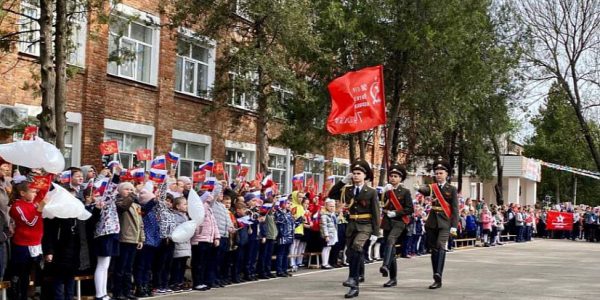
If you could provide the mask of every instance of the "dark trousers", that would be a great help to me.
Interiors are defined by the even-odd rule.
[[[55,300],[72,300],[74,297],[74,293],[75,283],[74,276],[61,276],[55,275],[53,279],[53,283],[54,297]]]
[[[256,275],[256,264],[257,262],[260,243],[259,241],[260,240],[250,239],[248,243],[248,254],[246,258],[245,265],[246,276],[249,276]]]
[[[154,259],[157,249],[157,247],[147,245],[143,245],[145,246],[141,249],[136,257],[136,262],[135,266],[134,279],[135,284],[139,286],[147,286],[150,282],[151,275],[152,269],[152,263]]]
[[[186,268],[188,257],[179,257],[177,258],[173,258],[171,272],[170,284],[175,286],[176,285],[180,285],[184,283],[184,276]]]
[[[246,245],[238,245],[238,249],[234,251],[235,262],[233,263],[232,272],[232,279],[235,281],[239,281],[241,272],[243,271],[244,264],[247,253],[248,248],[246,243]]]
[[[27,246],[20,246],[12,244],[11,247],[11,257],[10,261],[9,276],[11,285],[9,292],[8,299],[21,300],[26,300],[28,299],[27,295],[28,291],[30,275],[33,269],[33,265],[41,260],[41,256],[33,258],[29,255],[29,250]]]
[[[230,245],[228,236],[220,238],[220,243],[217,249],[216,254],[216,277],[219,282],[223,281],[228,279],[227,273],[228,267],[226,263],[226,255]]]
[[[346,229],[346,224],[344,223],[340,223],[342,224],[338,224],[338,241],[332,248],[332,250],[330,256],[330,265],[335,264],[337,264],[338,259],[340,255],[340,252],[343,251],[346,245],[346,239],[345,235]]]
[[[280,245],[277,245],[276,256],[276,270],[277,274],[287,274],[288,270],[288,258],[291,245],[292,244],[284,244]]]
[[[257,266],[258,274],[263,276],[267,275],[271,272],[272,266],[271,267],[272,258],[275,242],[275,240],[271,240],[267,239],[265,243],[261,245],[258,267]]]
[[[192,246],[192,259],[191,263],[192,267],[192,274],[193,286],[202,285],[212,286],[215,284],[216,274],[216,261],[217,248],[211,243],[205,242],[201,242]]]
[[[132,275],[133,265],[137,249],[136,248],[137,244],[127,243],[120,243],[120,251],[119,256],[116,260],[115,269],[115,274],[113,284],[113,297],[118,297],[124,295],[126,296],[131,294],[132,286]]]
[[[525,226],[516,226],[516,242],[523,242],[524,240],[524,236]]]
[[[167,239],[163,239],[157,251],[155,259],[155,265],[153,271],[153,275],[154,287],[161,289],[167,289],[169,282],[169,276],[171,273],[174,250],[174,244],[171,240]]]

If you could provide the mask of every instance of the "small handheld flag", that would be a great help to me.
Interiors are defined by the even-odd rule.
[[[173,152],[167,152],[166,156],[166,160],[173,164],[175,164],[179,161],[180,155],[180,154]]]
[[[161,155],[156,157],[155,157],[153,161],[151,163],[151,168],[156,169],[166,169],[166,162],[165,155]]]
[[[118,146],[118,142],[115,140],[112,140],[101,143],[99,146],[100,150],[100,151],[102,155],[107,155],[114,154],[119,152]]]
[[[214,165],[214,161],[209,161],[199,166],[199,171],[208,171],[212,172],[213,170]]]
[[[222,162],[218,162],[214,164],[214,171],[213,171],[216,175],[221,174],[223,174],[224,170],[224,167]]]
[[[70,182],[71,178],[72,175],[70,170],[69,170],[62,172],[60,175],[60,181],[62,184],[66,184]]]
[[[33,140],[35,136],[37,136],[38,131],[38,127],[34,125],[30,125],[24,128],[23,140]]]
[[[152,159],[152,153],[150,149],[138,149],[136,152],[138,162],[139,161],[147,161]]]
[[[209,177],[204,182],[201,188],[201,189],[211,191],[214,189],[217,179],[214,177]]]
[[[131,170],[131,174],[134,180],[138,181],[139,182],[143,181],[145,177],[145,170],[142,168],[139,168]]]
[[[154,169],[150,169],[150,173],[149,178],[150,180],[158,183],[162,183],[166,180],[167,172],[166,170]]]
[[[101,195],[103,195],[107,187],[110,180],[110,178],[106,177],[100,179],[94,183],[94,188],[95,188],[97,193]]]
[[[206,179],[206,172],[204,171],[195,171],[197,172],[193,172],[193,182],[195,183],[200,182],[204,182]]]

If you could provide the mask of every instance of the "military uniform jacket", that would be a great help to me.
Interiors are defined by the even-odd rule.
[[[376,190],[364,184],[358,196],[354,196],[355,185],[345,185],[341,180],[335,185],[333,186],[329,193],[328,197],[332,199],[340,200],[347,205],[350,217],[347,222],[368,223],[372,224],[373,233],[379,232],[380,214],[380,208],[378,196]],[[370,218],[365,218],[353,219],[352,216],[365,215],[370,213]]]
[[[406,189],[399,185],[400,186],[392,191],[395,195],[402,207],[402,210],[397,210],[394,206],[392,202],[389,197],[388,192],[383,195],[383,211],[395,211],[397,215],[393,218],[389,218],[385,213],[384,215],[384,220],[382,226],[383,229],[390,229],[384,226],[391,224],[390,220],[402,222],[402,217],[406,215],[411,216],[414,211],[410,190]]]
[[[440,229],[451,228],[457,228],[458,224],[458,210],[457,188],[447,183],[445,183],[440,190],[444,198],[450,207],[452,215],[450,219],[443,210],[441,204],[436,198],[435,194],[431,189],[429,185],[424,186],[419,189],[419,192],[425,196],[432,196],[432,208],[425,224],[425,228],[436,228]]]

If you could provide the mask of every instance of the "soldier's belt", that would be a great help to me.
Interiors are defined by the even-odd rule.
[[[349,218],[352,220],[366,219],[370,219],[372,216],[372,214],[356,214],[352,215],[349,215]]]
[[[431,209],[438,212],[444,212],[443,208],[441,207],[432,207]]]

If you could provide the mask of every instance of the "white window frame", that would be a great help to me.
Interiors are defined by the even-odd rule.
[[[211,159],[211,150],[212,139],[210,136],[188,132],[176,130],[172,130],[173,143],[178,142],[182,143],[198,145],[206,147],[204,160],[191,159],[184,157],[187,155],[183,153],[178,153],[181,155],[180,160],[192,161],[192,163],[197,162],[205,162]],[[180,176],[181,168],[177,168],[177,175]],[[184,176],[193,176],[193,174],[184,174]],[[192,173],[197,170],[192,169]]]
[[[117,62],[108,62],[107,67],[107,73],[116,76],[150,85],[157,86],[158,76],[159,49],[160,41],[160,19],[157,17],[120,3],[114,7],[116,12],[112,13],[111,18],[124,18],[133,17],[136,19],[127,22],[127,27],[128,35],[130,35],[132,23],[152,29],[152,44],[150,44],[124,36],[119,37],[110,31],[110,23],[108,37],[109,39],[118,38],[115,42],[118,50],[124,40],[135,45],[136,53],[139,45],[147,46],[151,48],[150,65],[150,71],[149,81],[147,82],[137,78],[137,66],[138,62],[137,55],[135,60],[131,61],[132,64],[133,76],[121,74],[121,65],[117,64]],[[111,72],[111,67],[114,63],[116,66],[116,72]],[[110,40],[109,42],[109,56],[110,54]]]
[[[252,95],[246,92],[240,94],[240,98],[241,104],[236,104],[235,101],[237,93],[236,94],[235,82],[234,78],[241,75],[235,72],[229,71],[231,86],[230,105],[245,110],[251,111],[255,111],[258,109],[258,105],[257,100],[255,95]],[[250,74],[246,76],[253,81],[257,80],[258,75],[255,71]],[[252,103],[254,104],[250,107],[247,103],[247,99],[251,99],[249,98],[254,98]],[[256,86],[255,82],[253,85]]]
[[[117,120],[108,119],[104,119],[104,128],[105,132],[104,136],[106,136],[106,131],[143,136],[147,138],[146,147],[148,149],[153,149],[155,133],[155,129],[153,126],[128,122]],[[119,149],[122,153],[132,153],[130,152],[121,151],[124,149]],[[149,169],[150,165],[149,163],[146,163],[146,168]],[[117,155],[115,153],[115,159],[117,159]],[[131,166],[126,166],[124,167],[128,168]]]
[[[210,39],[207,37],[199,36],[192,31],[188,29],[180,27],[178,30],[179,36],[177,38],[189,43],[190,47],[193,45],[204,48],[208,50],[208,59],[206,63],[189,57],[180,56],[178,53],[176,58],[181,58],[183,61],[181,70],[177,70],[177,64],[176,67],[176,72],[179,72],[182,79],[182,86],[181,90],[177,90],[177,84],[175,81],[175,92],[202,98],[212,100],[211,91],[214,87],[216,65],[215,61],[216,57],[216,48],[217,44],[215,40]],[[194,68],[193,93],[187,92],[183,90],[183,84],[185,72],[184,73],[185,68],[183,67],[185,62],[190,62],[194,64]],[[207,95],[199,95],[197,87],[198,80],[197,79],[197,72],[199,65],[204,65],[208,67],[206,82],[207,88]]]
[[[81,127],[82,121],[82,117],[81,113],[68,112],[66,113],[67,121],[67,125],[73,127],[72,136],[72,144],[70,145],[71,151],[71,162],[72,166],[81,166],[81,147],[82,125]],[[64,146],[67,147],[67,145]]]
[[[285,114],[282,108],[285,104],[287,98],[292,98],[296,95],[295,94],[294,92],[290,90],[285,88],[278,84],[275,84],[270,87],[274,90],[273,91],[277,96],[277,105],[280,109],[276,111],[275,112],[275,116],[282,118],[285,118]]]
[[[336,182],[343,179],[346,175],[350,173],[350,163],[349,159],[339,158],[335,158],[334,156],[333,161],[332,176],[336,177],[335,178],[334,182]],[[340,173],[336,174],[335,169],[335,165],[345,167],[345,172]]]
[[[85,67],[85,51],[87,36],[87,16],[83,8],[81,13],[71,14],[71,37],[70,37],[73,49],[68,49],[70,53],[67,56],[67,63],[79,67]],[[40,56],[40,26],[38,22],[24,16],[20,16],[18,25],[20,31],[37,30],[36,32],[24,33],[20,35],[19,52],[35,56]],[[20,4],[20,12],[33,18],[39,18],[41,13],[40,6],[33,3],[37,0],[23,0]],[[35,15],[31,15],[26,12],[25,10],[35,11]]]
[[[242,164],[242,167],[248,167],[249,169],[246,179],[250,181],[255,178],[256,154],[256,145],[248,143],[225,140],[225,152],[230,151],[243,151],[248,153],[251,157],[249,159],[251,164]],[[231,180],[234,180],[233,176],[233,172],[230,172],[231,168],[235,168],[237,166],[237,162],[232,162],[224,161],[224,168],[228,173]],[[225,155],[225,159],[227,159],[227,155]]]
[[[279,193],[284,194],[291,190],[291,182],[290,180],[292,171],[291,164],[291,150],[282,148],[274,147],[270,146],[268,150],[269,156],[273,155],[283,157],[285,157],[286,162],[285,163],[285,168],[274,168],[268,167],[269,171],[273,170],[277,170],[285,172],[284,177],[284,182],[277,182],[279,186]]]
[[[247,5],[248,0],[235,0],[235,14],[240,17],[248,21],[252,21],[252,20],[249,15],[244,9],[245,8],[241,7]]]
[[[313,177],[313,181],[315,176],[318,176],[318,179],[316,180],[319,190],[323,186],[324,182],[324,171],[325,167],[324,160],[324,156],[318,155],[309,154],[305,155],[303,172],[304,174],[304,185],[307,186],[308,181],[309,177]],[[313,173],[312,170],[307,171],[307,164],[309,167],[311,162],[320,164],[322,169],[320,173]]]

